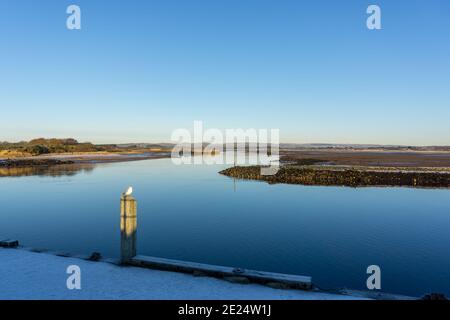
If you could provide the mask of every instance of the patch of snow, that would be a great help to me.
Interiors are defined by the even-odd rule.
[[[296,290],[281,290],[255,284],[234,284],[223,280],[207,277],[196,277],[186,274],[133,267],[125,267],[103,262],[93,262],[80,259],[63,257],[42,253],[38,253],[17,249],[6,249],[0,248],[0,299],[65,299],[122,299],[171,300],[176,299],[185,300],[200,299],[198,300],[220,299],[238,300],[242,299],[269,300],[288,299],[311,300],[332,300],[363,299],[355,297],[318,292],[312,292]],[[70,275],[66,273],[67,267],[71,265],[78,265],[81,270],[81,290],[69,290],[66,286],[67,279]]]

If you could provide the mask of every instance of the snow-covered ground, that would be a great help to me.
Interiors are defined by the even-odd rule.
[[[104,262],[92,262],[75,258],[69,258],[17,249],[6,249],[0,248],[0,299],[163,299],[167,300],[178,299],[198,299],[202,300],[213,299],[303,299],[307,300],[316,299],[324,300],[335,299],[359,299],[354,297],[317,292],[311,292],[296,290],[282,290],[254,284],[237,284],[218,279],[207,277],[195,277],[191,275],[132,267],[123,267]],[[81,290],[68,290],[66,283],[69,276],[66,272],[69,265],[76,265],[80,267],[81,273]]]

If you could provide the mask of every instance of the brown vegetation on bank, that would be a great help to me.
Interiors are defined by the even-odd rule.
[[[50,139],[40,138],[25,142],[25,141],[13,143],[7,142],[0,142],[0,158],[22,158],[49,155],[72,154],[77,154],[81,155],[85,154],[106,153],[128,153],[132,154],[136,153],[157,152],[170,152],[171,148],[167,146],[155,144],[108,144],[96,145],[89,142],[79,142],[73,138],[59,139],[52,138]]]
[[[28,142],[22,142],[12,143],[6,142],[0,143],[0,154],[6,157],[21,157],[32,156],[55,153],[82,152],[91,152],[100,151],[100,148],[88,142],[84,143],[80,143],[76,140],[71,138],[65,139],[50,139],[38,138],[40,139],[35,139]]]

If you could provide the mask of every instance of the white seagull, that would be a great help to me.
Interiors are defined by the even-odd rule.
[[[129,196],[132,194],[133,190],[133,189],[130,185],[125,192],[122,194],[125,196]]]

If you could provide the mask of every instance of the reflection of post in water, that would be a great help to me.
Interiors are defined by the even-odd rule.
[[[234,152],[234,167],[236,167],[236,164],[237,160],[236,162],[237,154],[237,147],[236,147],[233,152]],[[233,191],[236,192],[236,179],[237,178],[233,177]]]
[[[123,193],[121,197],[121,263],[125,263],[135,256],[136,256],[136,241],[137,219],[137,202],[131,194],[127,194]]]

